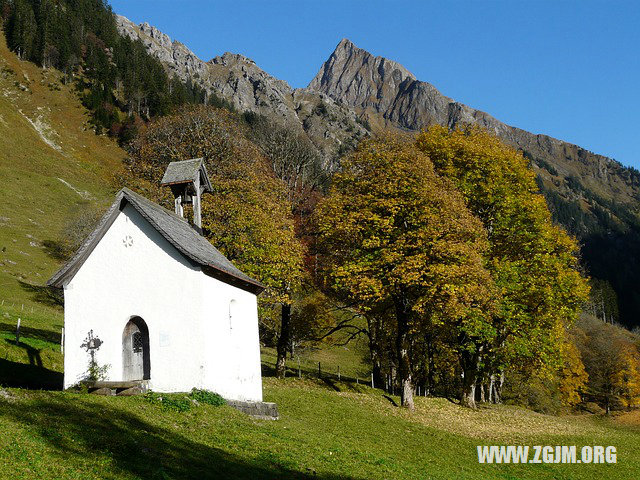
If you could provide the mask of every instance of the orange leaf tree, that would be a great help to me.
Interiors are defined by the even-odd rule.
[[[366,315],[372,312],[391,312],[381,316],[394,333],[402,405],[413,409],[412,346],[420,340],[425,329],[435,326],[455,344],[465,373],[465,388],[463,399],[474,407],[471,387],[475,382],[479,354],[482,346],[491,340],[495,332],[489,320],[492,300],[491,276],[484,265],[483,255],[488,246],[485,232],[480,221],[471,214],[451,181],[436,174],[430,159],[412,145],[386,139],[364,141],[354,153],[343,159],[341,171],[334,176],[330,193],[320,204],[317,214],[320,250],[324,252],[322,267],[328,286],[339,296],[353,300],[359,310]]]

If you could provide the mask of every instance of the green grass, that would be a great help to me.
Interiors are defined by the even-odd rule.
[[[7,49],[4,37],[0,32],[0,189],[3,199],[0,205],[0,302],[52,314],[62,311],[47,295],[45,290],[40,288],[62,263],[51,254],[50,242],[58,240],[70,215],[85,208],[105,208],[110,202],[115,189],[113,177],[122,167],[121,159],[126,155],[114,142],[105,137],[96,136],[88,126],[88,115],[70,86],[61,85],[59,71],[41,69],[30,63],[21,61]]]
[[[355,381],[356,378],[365,383],[370,381],[370,368],[365,362],[367,355],[367,348],[363,337],[344,346],[340,346],[329,343],[324,343],[317,346],[296,350],[293,358],[287,357],[287,376],[298,376],[298,365],[302,376],[317,376],[319,362],[321,373],[326,376],[337,377],[339,368],[341,377],[345,377]],[[275,368],[276,358],[276,348],[262,348],[262,362],[271,367]]]
[[[292,378],[281,381],[265,378],[265,400],[278,402],[281,418],[277,421],[257,421],[228,407],[218,407],[202,404],[183,412],[168,410],[143,398],[99,397],[83,394],[10,390],[13,398],[0,402],[0,478],[25,478],[356,478],[361,479],[394,478],[472,479],[483,478],[521,479],[586,478],[631,479],[640,471],[640,433],[636,427],[623,427],[611,420],[591,417],[552,417],[509,406],[495,406],[472,413],[444,399],[418,398],[416,412],[410,413],[396,407],[377,390],[336,382],[337,391],[318,381]],[[477,463],[476,445],[510,443],[533,445],[615,445],[618,449],[618,465],[481,465]]]

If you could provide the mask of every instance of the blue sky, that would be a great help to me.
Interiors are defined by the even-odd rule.
[[[422,80],[432,83],[445,95],[484,111],[509,124],[537,133],[545,133],[640,168],[640,2],[574,0],[538,1],[386,1],[364,0],[286,1],[110,0],[113,10],[137,23],[146,21],[183,43],[205,61],[226,51],[247,55],[266,71],[296,87],[306,86],[342,38],[348,38],[361,48],[401,63]]]

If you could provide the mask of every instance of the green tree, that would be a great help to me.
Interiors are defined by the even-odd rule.
[[[22,59],[28,60],[32,59],[35,52],[36,44],[37,27],[36,18],[32,7],[29,1],[25,0],[15,0],[11,14],[8,21],[8,29],[9,33],[8,38],[10,48],[16,52],[18,56]]]
[[[488,264],[500,293],[500,304],[493,322],[497,330],[495,341],[485,360],[488,375],[502,372],[506,366],[526,372],[546,370],[555,371],[562,366],[562,344],[565,326],[576,318],[588,296],[588,284],[578,271],[577,243],[560,228],[554,225],[543,197],[538,192],[535,175],[522,155],[479,127],[471,127],[450,131],[442,127],[433,127],[417,136],[417,147],[431,158],[438,172],[452,180],[464,197],[467,206],[483,223],[489,238]]]
[[[487,249],[486,235],[481,224],[466,208],[463,200],[450,181],[437,175],[428,157],[417,150],[413,145],[400,143],[392,139],[364,141],[356,151],[343,160],[341,171],[335,175],[329,196],[321,202],[318,211],[319,246],[326,255],[322,262],[329,288],[343,298],[351,298],[364,314],[380,311],[391,312],[386,318],[392,319],[402,405],[413,409],[413,368],[412,347],[428,325],[434,325],[456,345],[465,378],[463,402],[474,407],[473,391],[481,346],[494,334],[486,316],[492,299],[490,274],[484,267],[483,253]]]

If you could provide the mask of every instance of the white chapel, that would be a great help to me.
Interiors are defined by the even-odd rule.
[[[230,400],[262,402],[262,390],[257,307],[257,296],[264,288],[260,283],[241,272],[201,235],[201,197],[212,189],[202,158],[170,163],[161,183],[171,189],[175,197],[175,212],[169,211],[126,188],[121,190],[110,208],[76,254],[49,280],[48,285],[64,289],[64,387],[68,388],[86,379],[89,360],[87,339],[92,343],[96,363],[104,369],[104,380],[108,382],[144,381],[145,387],[160,392],[182,392],[197,388],[212,390]],[[183,217],[184,204],[193,204],[193,226]]]

